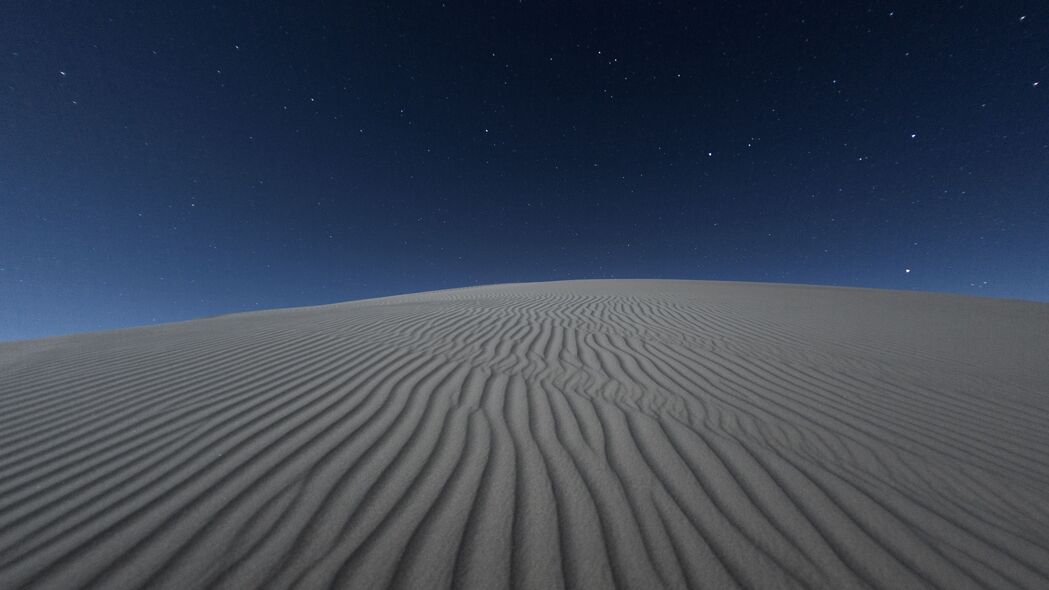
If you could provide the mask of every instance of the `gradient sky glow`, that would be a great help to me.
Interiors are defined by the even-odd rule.
[[[580,278],[646,277],[793,282],[926,290],[1049,301],[1049,7],[1043,2],[744,2],[724,3],[572,2],[152,2],[7,0],[0,10],[0,341],[179,320],[236,311],[313,304],[477,284]]]

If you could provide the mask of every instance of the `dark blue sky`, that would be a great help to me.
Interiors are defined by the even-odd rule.
[[[312,304],[476,284],[575,278],[650,277],[821,283],[1049,300],[1049,8],[1043,0],[1027,2],[411,2],[150,2],[5,0],[0,12],[0,341],[159,322],[244,310]]]

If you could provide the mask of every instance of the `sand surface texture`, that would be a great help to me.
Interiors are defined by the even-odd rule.
[[[775,285],[678,281],[579,281],[470,288],[317,307],[234,315],[170,325],[0,345],[0,588],[570,588],[1049,588],[1049,304],[912,293]]]

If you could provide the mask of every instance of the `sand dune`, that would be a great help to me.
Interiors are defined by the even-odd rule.
[[[0,345],[0,588],[328,588],[989,588],[1049,588],[1049,304],[926,294],[777,285],[675,281],[576,281],[470,288],[317,307],[234,315],[169,325]]]

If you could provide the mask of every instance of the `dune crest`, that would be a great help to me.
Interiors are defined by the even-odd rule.
[[[571,281],[468,288],[315,307],[242,314],[148,328],[0,344],[0,588],[328,588],[732,588],[1049,588],[1049,304],[870,290],[693,281]]]

